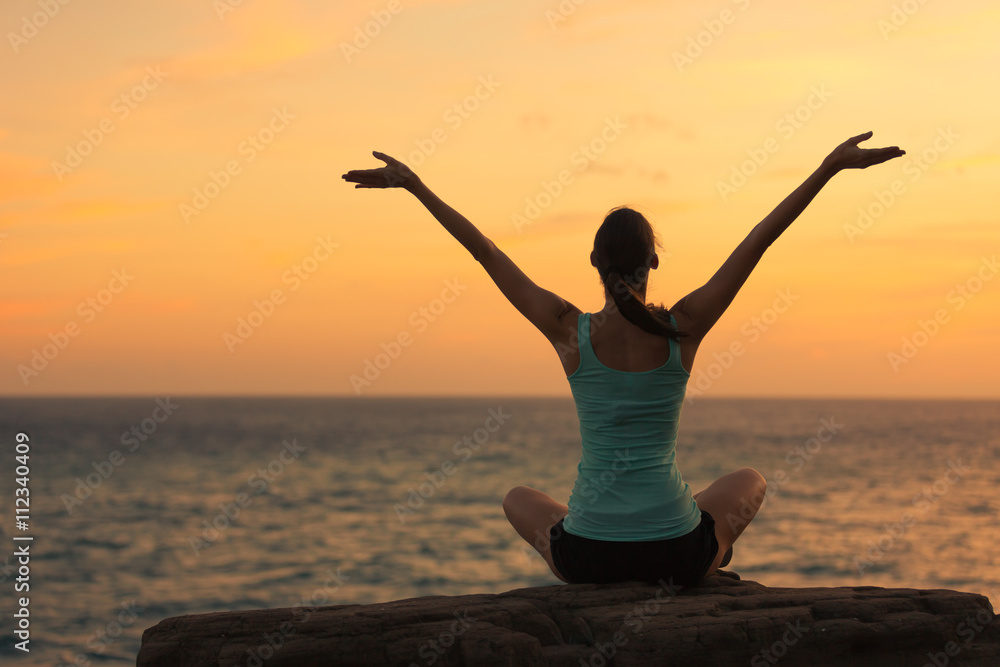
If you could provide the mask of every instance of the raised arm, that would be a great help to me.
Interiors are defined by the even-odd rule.
[[[872,137],[872,131],[850,138],[833,150],[816,170],[769,214],[755,226],[706,284],[680,299],[671,310],[678,318],[679,328],[688,332],[697,340],[703,338],[726,310],[759,261],[765,251],[799,215],[833,176],[843,169],[865,168],[905,154],[897,147],[870,149],[859,148],[857,144]]]
[[[415,196],[452,236],[456,238],[484,268],[512,305],[550,340],[554,345],[564,337],[565,314],[575,311],[575,307],[553,293],[536,285],[517,267],[513,261],[467,219],[439,198],[406,165],[383,153],[373,152],[374,157],[386,162],[386,166],[376,169],[350,171],[342,176],[346,181],[356,183],[356,188],[382,188],[399,187],[405,189]]]

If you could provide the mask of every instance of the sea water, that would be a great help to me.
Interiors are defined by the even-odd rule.
[[[500,500],[511,486],[528,485],[567,503],[580,457],[579,424],[570,398],[160,398],[0,399],[0,428],[4,463],[0,467],[2,632],[0,656],[5,664],[134,664],[143,630],[172,615],[315,604],[372,603],[425,595],[484,593],[560,583],[505,519]],[[683,407],[677,450],[679,470],[695,492],[731,470],[753,466],[770,482],[766,504],[738,542],[729,570],[769,586],[873,586],[952,589],[981,593],[1000,604],[1000,500],[1000,402],[953,401],[698,399]],[[19,431],[30,435],[30,518],[25,532],[15,527],[15,437]],[[16,597],[30,596],[30,654],[16,650],[12,624]],[[13,536],[31,536],[29,593],[14,593],[18,569]]]

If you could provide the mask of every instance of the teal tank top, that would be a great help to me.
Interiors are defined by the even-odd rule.
[[[563,526],[571,534],[598,540],[615,541],[648,541],[681,537],[700,525],[701,513],[675,463],[675,448],[680,414],[689,374],[681,365],[680,346],[674,339],[669,341],[669,359],[662,367],[642,372],[619,371],[603,365],[596,357],[590,341],[590,313],[582,313],[578,319],[580,365],[568,378],[577,409],[582,443],[582,455]]]

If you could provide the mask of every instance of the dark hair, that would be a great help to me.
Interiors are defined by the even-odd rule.
[[[689,334],[678,330],[671,322],[669,310],[661,304],[646,304],[635,289],[647,282],[651,262],[659,244],[652,226],[642,214],[630,208],[622,206],[612,209],[606,216],[595,237],[594,246],[594,259],[603,285],[609,289],[619,312],[630,322],[649,332],[676,340]]]

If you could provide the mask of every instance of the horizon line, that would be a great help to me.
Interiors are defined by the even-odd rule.
[[[193,394],[162,392],[158,394],[137,393],[133,394],[97,393],[38,394],[34,395],[0,394],[0,400],[11,399],[122,399],[159,398],[163,396],[175,396],[188,398],[234,398],[291,399],[314,398],[372,400],[387,399],[434,399],[443,400],[492,398],[573,400],[572,395],[534,394],[385,394],[370,396],[362,396],[351,394],[299,393],[219,393]],[[974,401],[989,402],[1000,401],[1000,397],[954,396],[799,396],[778,395],[770,396],[738,395],[700,396],[696,401],[729,400],[818,400],[885,401]],[[685,398],[685,405],[690,402]]]

